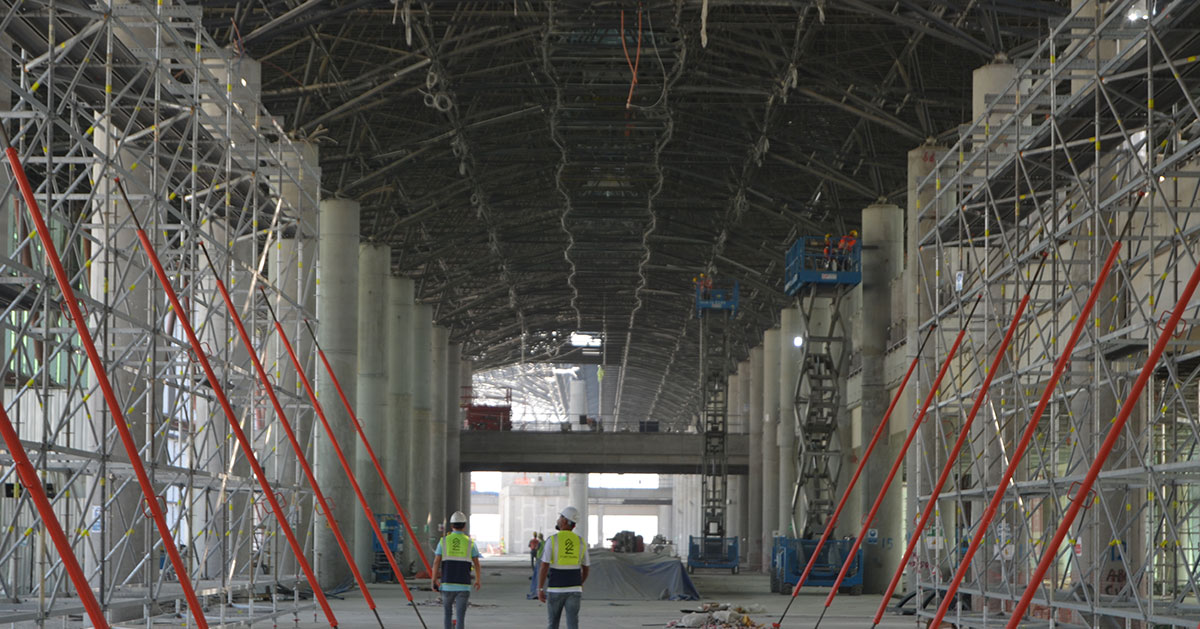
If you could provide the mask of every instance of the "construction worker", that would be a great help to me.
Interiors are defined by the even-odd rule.
[[[435,561],[433,567],[433,586],[435,590],[440,588],[444,610],[444,628],[449,629],[454,628],[453,615],[457,615],[457,629],[465,629],[465,618],[472,584],[477,592],[481,586],[480,552],[470,537],[463,532],[466,528],[467,518],[463,512],[457,511],[449,517],[452,531],[439,542],[435,552]]]
[[[840,270],[851,270],[853,263],[853,254],[857,245],[858,232],[852,229],[849,233],[841,238],[838,245],[840,265]]]
[[[834,246],[831,233],[826,233],[824,239],[822,268],[827,269],[832,269],[833,263]]]
[[[548,603],[548,629],[559,629],[560,620],[565,610],[567,629],[578,629],[578,618],[582,594],[582,585],[588,579],[590,560],[584,540],[574,532],[580,513],[574,506],[568,506],[561,512],[556,524],[557,533],[547,539],[541,559],[541,567],[538,580],[538,600]]]

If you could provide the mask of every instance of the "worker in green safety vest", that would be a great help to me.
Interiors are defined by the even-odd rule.
[[[451,532],[440,541],[435,551],[435,561],[433,565],[433,587],[441,591],[444,610],[444,628],[450,629],[454,626],[452,617],[457,615],[457,629],[466,629],[465,616],[468,605],[472,583],[476,591],[481,587],[480,551],[470,537],[463,532],[466,526],[467,518],[463,512],[457,510],[450,518]]]
[[[590,562],[585,541],[574,530],[580,515],[576,507],[568,506],[561,512],[556,524],[557,533],[547,539],[542,553],[540,570],[538,578],[538,601],[548,603],[548,629],[558,629],[561,618],[565,611],[567,629],[578,629],[578,618],[582,594],[582,585],[588,578]]]

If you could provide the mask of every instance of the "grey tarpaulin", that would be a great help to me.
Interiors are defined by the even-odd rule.
[[[589,549],[591,564],[588,580],[584,586],[584,598],[589,599],[630,600],[700,600],[700,595],[686,572],[685,567],[678,558],[661,556],[651,553],[616,553],[601,549]],[[531,583],[530,598],[535,598],[536,583]]]

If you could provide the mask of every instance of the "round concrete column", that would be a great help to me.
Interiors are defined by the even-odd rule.
[[[390,247],[374,244],[362,244],[359,249],[358,302],[356,412],[372,448],[378,453],[383,453],[388,415],[388,381],[385,337],[387,330],[387,282],[390,272]],[[355,475],[374,511],[385,513],[393,510],[384,508],[386,494],[382,482],[365,448],[359,444],[359,453],[354,462]],[[354,528],[354,555],[360,570],[369,570],[373,559],[373,534],[369,520],[359,508],[355,513]]]
[[[410,348],[412,334],[413,280],[391,275],[387,280],[387,322],[385,333],[388,387],[388,416],[386,438],[388,456],[381,457],[388,479],[407,512],[407,473],[408,447],[410,439],[411,391],[411,369],[412,365]]]
[[[286,211],[300,219],[297,228],[268,248],[267,272],[278,294],[271,297],[272,306],[298,357],[305,361],[312,355],[312,342],[303,324],[303,319],[311,319],[316,313],[315,277],[316,241],[320,173],[317,145],[301,142],[278,143],[276,149],[282,157],[284,168],[278,179],[279,193]],[[272,328],[267,334],[267,349],[262,355],[265,369],[274,377],[275,387],[295,432],[299,443],[306,447],[312,443],[315,415],[284,346]],[[296,511],[295,530],[299,536],[311,532],[313,516],[312,499],[307,498]],[[291,553],[284,553],[279,562],[280,574],[299,574],[299,569]],[[300,479],[302,475],[292,455],[282,470],[282,477]],[[304,362],[306,372],[311,378],[320,367],[311,362]],[[197,554],[203,552],[203,548],[196,547]],[[218,571],[225,568],[226,564],[217,566]]]
[[[780,329],[769,329],[764,333],[763,352],[763,404],[762,453],[761,457],[763,493],[762,503],[764,543],[763,550],[763,568],[768,569],[770,560],[768,549],[772,546],[774,534],[781,531],[779,515],[779,453],[777,442],[779,419],[779,383]]]
[[[449,514],[446,510],[446,477],[444,471],[446,467],[446,388],[448,380],[447,367],[447,329],[441,326],[434,326],[430,357],[431,391],[430,430],[430,447],[427,458],[430,504],[430,509],[435,534],[430,537],[440,537],[441,533],[438,529],[445,524]]]
[[[407,478],[409,491],[410,521],[418,538],[414,543],[427,544],[432,531],[431,522],[432,515],[429,494],[430,474],[432,392],[431,359],[433,335],[432,309],[425,305],[416,305],[413,311],[411,352],[413,357],[412,373],[412,416]],[[431,555],[433,548],[428,548],[425,555]]]
[[[357,386],[357,340],[359,221],[360,205],[355,201],[338,199],[321,201],[319,216],[317,307],[319,341],[348,399],[354,405]],[[323,431],[317,431],[313,467],[323,492],[334,498],[333,515],[340,522],[353,522],[357,509],[348,480],[341,468],[329,437]],[[333,431],[346,455],[351,461],[355,460],[357,438],[349,416],[341,402],[333,381],[322,365],[315,369],[318,396]],[[330,528],[322,526],[316,528],[315,546],[316,568],[323,587],[332,587],[349,578],[350,574]]]
[[[749,547],[747,555],[749,566],[756,570],[762,566],[763,520],[763,468],[760,460],[763,449],[763,349],[761,345],[750,350],[749,368],[750,380],[749,407],[749,441],[748,508],[749,514],[747,535]]]
[[[460,472],[460,477],[461,487],[460,491],[461,501],[461,509],[469,518],[472,512],[471,479],[471,474],[468,472]],[[473,368],[473,363],[465,356],[460,356],[459,368],[460,372],[459,385],[461,390],[465,387],[472,386]],[[463,425],[464,419],[460,408],[458,418],[458,425],[461,429]]]
[[[794,337],[802,333],[802,320],[799,308],[789,308],[782,311],[779,345],[780,349],[779,408],[780,423],[777,429],[777,443],[779,451],[779,530],[786,535],[797,536],[793,523],[796,516],[791,508],[797,480],[797,468],[798,456],[796,440],[795,395],[799,371],[801,348],[795,346]]]
[[[903,267],[904,245],[904,213],[898,206],[878,204],[862,210],[863,266],[861,331],[858,335],[862,360],[861,429],[860,442],[867,443],[885,414],[893,395],[887,386],[884,368],[892,318],[892,282],[898,278]],[[905,538],[904,506],[901,499],[901,481],[897,478],[890,486],[872,527],[878,531],[877,541],[864,543],[864,590],[873,593],[883,592],[896,568]],[[863,481],[865,510],[876,499],[904,440],[892,439],[891,434],[904,435],[905,416],[892,415],[885,438],[867,464]]]
[[[461,347],[460,343],[449,343],[447,349],[447,377],[445,415],[446,437],[445,494],[444,503],[446,511],[451,512],[462,509],[462,501],[460,470],[460,434],[462,425],[461,412],[459,404],[462,372],[460,363]]]
[[[748,559],[750,544],[750,510],[753,500],[750,492],[749,477],[748,473],[735,476],[740,500],[738,511],[738,519],[740,535],[740,558],[744,561]],[[739,433],[748,435],[750,429],[749,410],[751,390],[751,368],[748,360],[741,362],[738,366],[738,400],[736,412],[739,416]]]
[[[575,532],[583,538],[585,544],[588,544],[588,474],[570,474],[568,478],[569,496],[569,504],[579,509],[580,517]],[[566,506],[564,504],[559,510]]]

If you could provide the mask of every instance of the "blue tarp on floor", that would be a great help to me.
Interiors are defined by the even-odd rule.
[[[684,565],[678,558],[661,556],[650,553],[614,553],[607,550],[589,549],[591,567],[588,580],[584,586],[584,597],[588,599],[607,600],[700,600],[700,595],[687,573]],[[536,576],[531,582],[528,598],[536,598]]]

